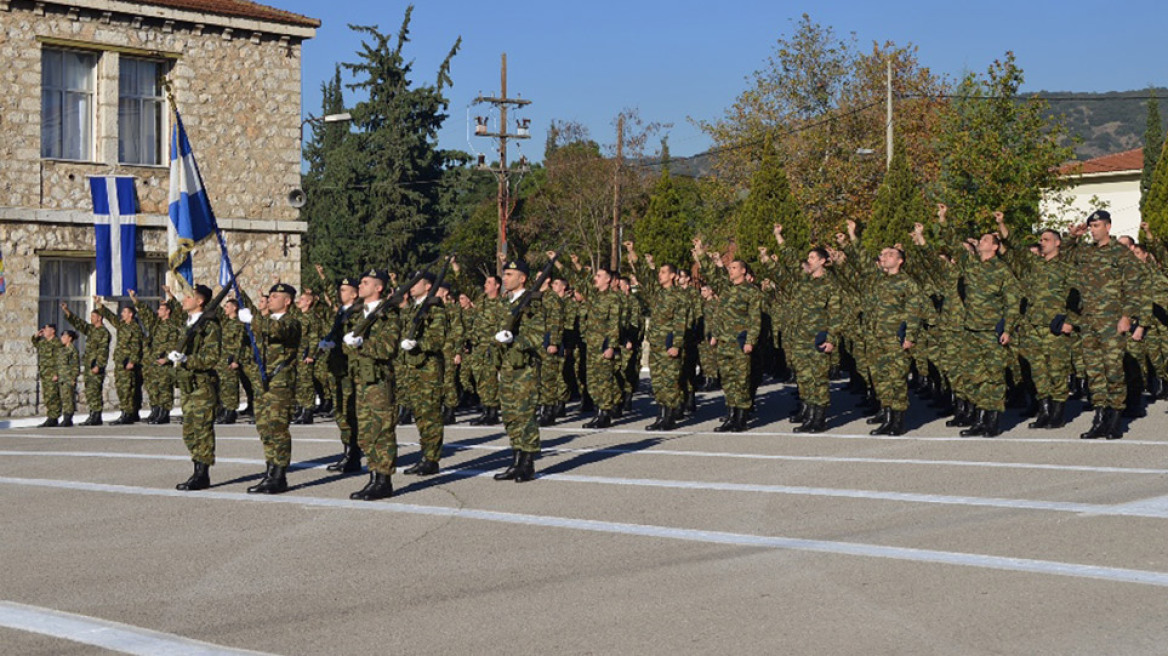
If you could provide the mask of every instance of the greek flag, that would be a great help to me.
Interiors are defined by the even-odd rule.
[[[100,296],[127,295],[128,291],[137,288],[136,244],[137,240],[136,213],[137,209],[134,178],[118,176],[91,176],[89,179],[95,219],[96,283],[96,294]]]
[[[188,284],[193,284],[191,253],[197,244],[210,235],[218,232],[217,224],[183,124],[176,109],[171,148],[169,211],[170,224],[168,230],[169,268],[184,278]],[[222,270],[219,278],[223,280]]]

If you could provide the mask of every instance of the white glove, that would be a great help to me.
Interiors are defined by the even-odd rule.
[[[237,315],[240,321],[246,324],[251,324],[253,320],[253,315],[249,308],[243,308],[239,310]]]
[[[187,356],[180,352],[176,351],[172,351],[168,353],[167,357],[170,361],[176,365],[187,361]]]
[[[499,332],[495,336],[495,340],[502,344],[509,344],[513,342],[514,338],[513,334],[510,331],[504,330]]]
[[[334,341],[328,340],[321,340],[318,345],[318,349],[327,351],[333,349],[336,345]]]
[[[408,339],[409,338],[401,340],[400,346],[403,350],[409,352],[415,349],[418,344],[416,340]]]
[[[350,346],[356,348],[360,347],[363,343],[363,337],[358,336],[351,332],[349,332],[344,336],[343,340],[345,344]]]

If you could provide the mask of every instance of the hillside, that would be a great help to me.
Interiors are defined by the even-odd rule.
[[[1069,134],[1080,137],[1081,141],[1076,147],[1076,156],[1082,160],[1144,146],[1142,140],[1146,125],[1147,97],[1154,95],[1161,99],[1161,119],[1168,119],[1168,88],[1151,88],[1132,91],[1097,93],[1041,91],[1038,95],[1050,99],[1051,115],[1064,115]]]

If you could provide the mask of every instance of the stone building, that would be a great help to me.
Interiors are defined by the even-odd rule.
[[[301,42],[315,36],[318,20],[243,0],[0,0],[0,251],[4,259],[8,290],[0,298],[0,418],[35,414],[37,401],[35,353],[28,339],[47,321],[65,325],[58,304],[65,301],[79,316],[88,317],[95,286],[94,222],[87,175],[135,176],[138,201],[138,294],[157,301],[166,272],[171,114],[160,79],[169,78],[218,220],[235,263],[249,265],[240,279],[252,291],[271,284],[275,276],[299,286],[300,240],[307,227],[287,198],[300,185]],[[218,247],[209,240],[194,255],[195,280],[214,283],[219,263]],[[107,395],[112,393],[112,375],[107,375]]]

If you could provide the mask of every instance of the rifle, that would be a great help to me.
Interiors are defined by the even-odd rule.
[[[215,316],[215,312],[230,291],[236,279],[238,272],[234,272],[229,282],[225,285],[222,288],[204,308],[202,315],[190,326],[187,329],[182,342],[178,351],[186,355],[189,355],[188,351],[193,345],[194,340],[201,327],[208,321]]]
[[[415,340],[428,311],[433,304],[435,297],[439,287],[443,282],[451,262],[456,255],[452,253],[446,259],[438,275],[428,291],[423,301],[416,314],[413,318],[413,322],[406,338],[410,340]]]
[[[409,289],[422,278],[424,269],[420,269],[407,281],[398,287],[389,298],[385,299],[368,315],[363,318],[354,328],[352,334],[364,338],[374,323],[387,307],[395,307],[399,305],[408,293]]]
[[[550,277],[555,264],[561,254],[557,250],[545,265],[536,279],[530,291],[523,295],[518,302],[511,306],[506,328],[504,329],[513,334],[517,328],[520,317],[533,298],[534,297],[542,294],[540,290],[543,285]]]

